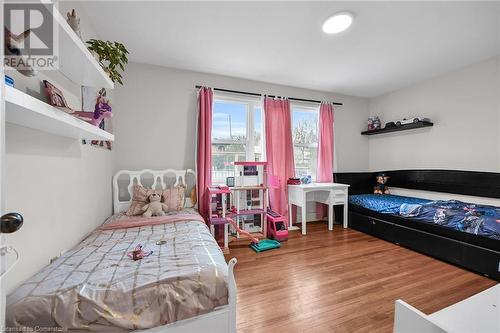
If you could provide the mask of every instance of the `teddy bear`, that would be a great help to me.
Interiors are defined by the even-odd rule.
[[[390,194],[388,186],[387,187],[386,182],[390,178],[383,173],[379,173],[376,178],[377,184],[374,188],[374,194]]]
[[[157,193],[153,193],[148,197],[149,201],[150,202],[141,208],[146,212],[143,213],[143,217],[160,216],[164,216],[168,209],[167,205],[161,202],[161,195]]]

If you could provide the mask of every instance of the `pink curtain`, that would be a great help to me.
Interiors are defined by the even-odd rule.
[[[213,92],[211,88],[203,87],[199,90],[198,97],[198,118],[197,153],[197,162],[196,166],[197,172],[197,194],[199,211],[202,216],[207,217],[209,213],[209,206],[207,194],[207,186],[211,185],[211,141],[212,119]]]
[[[334,114],[332,105],[328,103],[323,103],[320,105],[319,118],[318,148],[317,163],[317,182],[333,182],[333,160],[334,138],[334,131],[333,127],[334,121]],[[317,209],[317,219],[321,219],[327,216],[327,207],[322,204],[318,204]]]
[[[288,221],[288,207],[287,180],[295,175],[291,124],[290,105],[289,100],[266,98],[264,99],[265,121],[266,149],[266,156],[268,163],[268,174],[274,178],[278,185],[269,189],[270,205],[273,210],[284,216]]]

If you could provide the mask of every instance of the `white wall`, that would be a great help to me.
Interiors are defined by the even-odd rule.
[[[46,265],[51,258],[72,247],[111,214],[112,207],[111,188],[111,179],[113,171],[113,152],[88,146],[83,146],[79,140],[73,140],[10,124],[6,124],[6,203],[5,212],[13,211],[20,212],[24,217],[24,225],[18,232],[5,235],[6,242],[15,246],[21,254],[21,260],[5,278],[5,287],[8,292]],[[7,74],[15,78],[17,88],[39,99],[45,99],[40,80],[45,78],[62,88],[70,106],[77,108],[81,107],[80,87],[61,76],[51,72],[41,73],[35,78],[26,78],[10,70]],[[89,26],[83,26],[84,36],[88,38],[96,36]],[[64,15],[67,9],[60,10]]]
[[[448,169],[482,171],[500,172],[500,56],[412,86],[371,99],[369,105],[370,115],[379,115],[383,123],[409,116],[427,116],[433,120],[434,126],[429,128],[371,136],[369,140],[369,166],[371,171],[399,169]]]
[[[337,107],[335,113],[335,129],[337,165],[339,171],[368,171],[368,139],[360,135],[368,115],[368,103],[366,99],[265,83],[216,75],[141,64],[131,63],[127,68],[123,87],[117,87],[115,91],[114,125],[116,141],[115,148],[115,169],[168,168],[195,168],[195,141],[197,102],[195,85],[200,84],[214,87],[284,96],[324,100],[335,100],[345,104],[341,107]]]

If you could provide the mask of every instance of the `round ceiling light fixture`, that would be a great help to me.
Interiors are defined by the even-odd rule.
[[[348,12],[341,12],[333,15],[326,19],[322,26],[323,32],[327,34],[334,34],[339,33],[347,29],[351,26],[353,19],[353,15]]]

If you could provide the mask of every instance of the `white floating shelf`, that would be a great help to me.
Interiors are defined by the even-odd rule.
[[[91,124],[76,118],[75,117],[49,105],[21,91],[6,85],[5,89],[6,113],[6,122],[15,124],[66,137],[77,139],[95,140],[114,141],[114,135],[103,130]]]
[[[72,81],[79,84],[93,87],[114,89],[114,84],[95,58],[76,34],[67,23],[64,17],[54,8],[53,16],[59,27],[59,70],[68,78]]]

